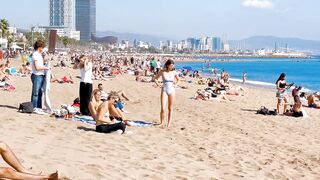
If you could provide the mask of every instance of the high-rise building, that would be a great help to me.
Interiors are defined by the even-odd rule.
[[[75,18],[74,13],[75,15],[75,9],[74,0],[49,0],[49,10],[50,14],[49,17],[50,22],[49,24],[50,26],[65,27],[72,29],[75,29]]]
[[[85,41],[89,41],[91,40],[91,36],[96,34],[96,0],[76,0],[75,6],[76,10],[76,30],[80,31],[80,40]]]
[[[75,30],[75,0],[49,0],[49,25],[55,27],[57,27],[57,34],[60,36],[66,36],[73,39],[80,40],[80,32]]]
[[[213,37],[213,51],[218,52],[222,50],[222,48],[221,45],[222,47],[221,38],[220,37]]]

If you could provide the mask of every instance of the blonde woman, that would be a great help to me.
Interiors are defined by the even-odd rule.
[[[101,98],[101,92],[98,88],[93,91],[93,95],[89,104],[89,108],[91,115],[96,122],[96,131],[100,133],[110,133],[114,131],[121,130],[124,134],[125,132],[126,125],[122,122],[115,123],[107,118],[105,118],[105,114],[109,111],[110,117],[112,113],[113,114],[110,110],[110,106],[113,105],[115,97],[111,96],[108,97],[108,101],[102,101]]]

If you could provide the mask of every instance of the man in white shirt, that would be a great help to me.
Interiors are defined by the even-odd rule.
[[[31,101],[35,109],[36,108],[42,108],[42,96],[43,92],[42,91],[42,87],[44,83],[45,77],[45,70],[49,70],[50,68],[44,66],[42,54],[43,48],[45,47],[45,43],[41,40],[39,40],[35,42],[34,46],[34,50],[35,50],[32,55],[32,64],[31,62],[32,72],[31,78],[32,82],[32,90]]]

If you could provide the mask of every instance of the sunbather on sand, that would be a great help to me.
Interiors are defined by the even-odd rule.
[[[216,100],[225,102],[226,101],[230,101],[224,94],[220,94],[213,91],[209,88],[208,88],[204,90],[203,91],[199,89],[197,91],[195,95],[194,94],[194,99],[197,100]]]
[[[95,89],[92,96],[91,100],[89,104],[89,108],[91,115],[96,122],[96,131],[102,133],[110,133],[114,131],[121,130],[124,134],[125,132],[126,125],[125,124],[121,122],[115,123],[112,121],[104,117],[106,113],[109,109],[109,111],[110,116],[115,116],[116,114],[117,113],[113,112],[115,107],[114,108],[113,102],[114,104],[114,98],[109,96],[107,101],[102,101],[100,95],[101,97],[101,93],[99,89]],[[112,103],[112,108],[110,107]],[[112,99],[111,101],[108,99]]]
[[[51,82],[56,83],[69,83],[73,84],[74,82],[71,75],[69,77],[65,76],[64,76],[61,78],[56,78],[52,73],[51,78]]]
[[[30,75],[31,73],[31,69],[30,64],[28,61],[26,64],[22,64],[21,67],[20,67],[18,72],[22,75]]]
[[[6,162],[13,168],[4,167],[0,167],[0,178],[10,179],[21,180],[58,180],[58,172],[53,173],[49,175],[45,175],[35,174],[26,169],[20,162],[15,155],[11,150],[8,145],[3,142],[0,141],[0,153],[5,162]]]
[[[308,102],[308,107],[316,108],[320,109],[320,104],[318,103],[316,103],[317,98],[316,98],[314,94],[310,94],[307,98]]]

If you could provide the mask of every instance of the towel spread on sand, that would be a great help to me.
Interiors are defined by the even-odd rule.
[[[96,125],[96,123],[94,119],[90,116],[82,116],[76,115],[72,118],[64,118],[67,120],[79,121],[85,123],[93,125]],[[150,127],[154,126],[154,123],[147,122],[139,120],[131,120],[127,122],[129,123],[128,124],[133,127]]]

